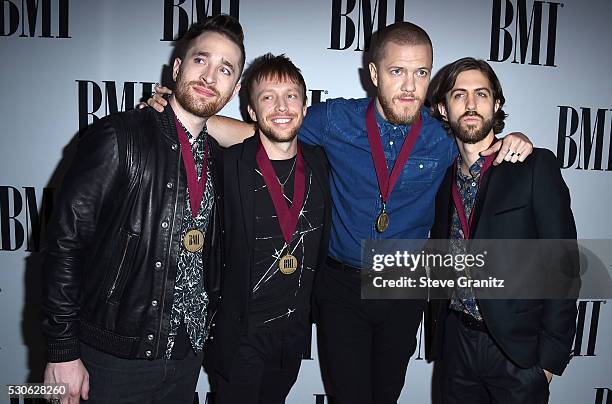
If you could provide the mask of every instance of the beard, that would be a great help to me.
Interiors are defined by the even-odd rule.
[[[258,127],[262,134],[266,137],[273,142],[277,143],[292,142],[296,137],[303,121],[303,117],[294,116],[297,121],[296,125],[287,132],[282,132],[275,129],[270,125],[262,119],[258,119]]]
[[[393,107],[393,103],[394,99],[401,97],[387,97],[379,93],[378,98],[379,101],[387,121],[395,125],[409,125],[413,123],[418,116],[420,109],[422,105],[422,100],[414,95],[417,105],[416,111],[413,112],[395,111]]]
[[[475,144],[485,139],[493,127],[493,119],[491,118],[486,120],[480,115],[474,111],[468,111],[456,120],[449,123],[453,133],[462,143],[469,144]],[[475,125],[467,125],[461,126],[460,121],[461,119],[468,116],[476,116],[481,118],[482,122],[481,126]]]
[[[223,97],[217,89],[200,81],[184,81],[180,69],[176,81],[176,87],[174,95],[178,103],[188,112],[199,117],[205,117],[207,118],[214,115],[222,109],[229,100],[230,95]],[[216,98],[209,100],[205,100],[195,94],[192,89],[193,85],[197,85],[205,87],[216,94]]]

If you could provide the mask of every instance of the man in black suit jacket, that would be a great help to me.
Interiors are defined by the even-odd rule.
[[[306,111],[306,86],[299,70],[287,57],[267,54],[254,60],[246,71],[242,84],[248,95],[248,112],[258,127],[255,135],[228,149],[223,155],[224,207],[224,244],[225,266],[222,277],[221,297],[216,315],[212,321],[210,342],[205,357],[206,366],[213,374],[218,404],[235,403],[283,403],[297,377],[302,356],[310,339],[310,301],[315,272],[322,267],[327,253],[331,210],[327,162],[322,149],[299,142],[296,137]]]
[[[523,164],[491,166],[490,160],[478,155],[495,141],[495,134],[502,130],[505,114],[502,109],[505,100],[498,78],[486,62],[465,57],[446,67],[440,74],[433,90],[434,112],[456,139],[460,153],[456,163],[449,169],[437,195],[435,223],[431,231],[431,239],[449,239],[452,253],[466,252],[465,245],[458,240],[478,239],[576,239],[576,233],[568,189],[563,180],[555,156],[546,149],[535,149]],[[456,287],[452,292],[451,299],[433,302],[431,315],[434,323],[433,359],[444,359],[443,391],[444,403],[547,403],[549,394],[548,386],[553,374],[561,375],[571,357],[571,346],[575,332],[576,302],[571,299],[506,300],[484,299],[473,289]],[[576,278],[578,271],[577,251],[570,249],[565,266]]]

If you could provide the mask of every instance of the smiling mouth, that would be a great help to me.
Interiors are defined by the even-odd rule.
[[[275,118],[271,119],[271,122],[275,124],[282,125],[289,123],[292,119],[293,118]]]

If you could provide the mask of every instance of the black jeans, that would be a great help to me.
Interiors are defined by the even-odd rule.
[[[326,391],[330,397],[330,404],[396,404],[402,389],[409,360],[416,348],[416,334],[422,318],[424,302],[412,300],[361,300],[361,279],[359,274],[327,266],[316,275],[321,277],[315,293],[318,312],[317,326],[319,354]]]
[[[215,374],[216,397],[215,404],[282,404],[297,379],[302,358],[307,342],[307,333],[311,332],[310,322],[305,319],[290,321],[284,328],[267,331],[258,331],[242,337],[238,350],[233,360],[228,378]]]
[[[193,404],[196,386],[202,362],[202,353],[196,354],[192,351],[182,360],[169,359],[146,360],[140,359],[123,359],[104,353],[81,343],[81,359],[89,374],[90,382],[89,400],[85,402],[96,404],[100,403],[127,404],[137,403],[142,404],[152,403],[185,404]]]
[[[442,383],[444,404],[483,404],[487,403],[504,404],[544,404],[548,402],[549,390],[548,382],[542,368],[537,365],[527,369],[520,368],[510,361],[503,353],[486,330],[476,330],[467,326],[460,320],[460,316],[451,310],[446,320],[443,350],[444,379]]]

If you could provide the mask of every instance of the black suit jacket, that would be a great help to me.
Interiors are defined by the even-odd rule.
[[[224,252],[225,260],[222,276],[221,296],[215,316],[212,320],[211,335],[205,356],[205,366],[225,376],[228,372],[234,356],[237,351],[241,336],[246,334],[252,285],[251,277],[253,264],[254,222],[254,186],[257,148],[260,141],[256,135],[246,139],[243,143],[233,146],[225,151],[223,156],[224,208]],[[322,148],[300,143],[304,162],[313,171],[313,176],[324,193],[324,225],[318,255],[317,271],[323,268],[327,252],[331,219],[331,198],[329,188],[327,159]]]
[[[523,164],[503,164],[491,167],[483,176],[474,207],[474,216],[470,231],[474,239],[576,239],[575,223],[571,209],[569,191],[562,178],[556,157],[549,150],[536,148]],[[559,375],[563,372],[571,356],[571,345],[575,334],[576,300],[506,300],[480,299],[478,303],[482,315],[491,335],[509,359],[521,367],[528,368],[537,364],[543,368]],[[447,172],[436,198],[436,216],[431,232],[431,239],[445,239],[449,238],[453,209],[451,187],[454,177],[452,166]],[[432,359],[441,358],[442,337],[444,332],[444,320],[448,311],[448,301],[433,301],[431,316],[433,331]],[[570,264],[575,276],[579,273],[577,249],[571,251]]]

